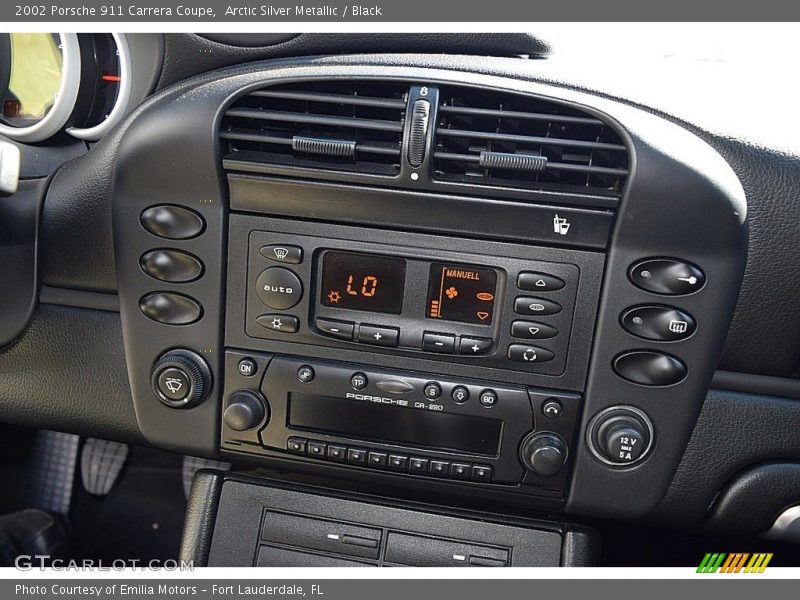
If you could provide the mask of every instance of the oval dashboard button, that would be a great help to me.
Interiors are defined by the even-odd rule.
[[[158,280],[173,283],[186,283],[197,279],[203,274],[203,264],[198,258],[189,253],[177,250],[167,249],[160,249],[145,253],[140,260],[140,266],[146,274]]]
[[[514,310],[517,314],[533,316],[535,315],[542,316],[546,316],[556,314],[561,311],[562,307],[557,303],[553,301],[541,298],[520,296],[515,299],[514,306]]]
[[[139,303],[140,310],[147,317],[157,322],[172,325],[186,325],[196,322],[202,315],[202,307],[197,301],[187,296],[171,292],[153,292],[142,297]]]
[[[560,290],[565,286],[565,282],[561,279],[555,276],[539,272],[521,272],[518,276],[517,286],[520,290],[539,292],[547,292]]]
[[[652,351],[630,351],[617,356],[613,362],[614,371],[622,378],[641,385],[658,387],[674,385],[682,381],[687,376],[687,368],[681,360],[671,355]]]
[[[686,312],[676,308],[665,306],[649,305],[630,308],[621,316],[621,322],[624,329],[633,335],[645,339],[657,341],[677,341],[689,338],[696,331],[696,323],[693,317]]]
[[[205,223],[202,217],[194,211],[184,207],[172,205],[161,205],[151,207],[142,212],[140,219],[142,226],[149,232],[161,238],[177,240],[191,239],[202,233]]]
[[[517,320],[512,323],[511,330],[512,337],[523,339],[548,339],[556,336],[559,332],[556,328],[546,324],[530,321]]]
[[[630,268],[629,275],[630,280],[638,287],[654,294],[669,295],[684,295],[693,293],[702,288],[705,282],[705,275],[699,267],[678,259],[659,258],[655,259],[647,259],[636,263]]]

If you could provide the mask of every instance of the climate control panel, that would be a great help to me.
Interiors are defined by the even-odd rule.
[[[240,273],[245,263],[246,306],[241,326],[250,340],[264,340],[266,350],[272,341],[318,347],[372,350],[389,355],[398,354],[451,363],[558,377],[573,377],[576,383],[582,379],[587,355],[570,345],[573,337],[591,335],[591,305],[603,256],[597,253],[463,240],[456,249],[452,239],[392,232],[390,241],[373,242],[356,229],[317,225],[315,235],[304,234],[305,224],[282,221],[270,230],[268,221],[260,218],[248,233],[244,259],[231,264]],[[318,235],[328,229],[329,235]]]

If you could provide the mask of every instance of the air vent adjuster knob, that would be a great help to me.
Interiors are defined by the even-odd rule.
[[[412,167],[416,168],[421,166],[425,160],[427,137],[430,120],[430,103],[428,100],[418,99],[413,103],[411,115],[408,155],[408,160]]]

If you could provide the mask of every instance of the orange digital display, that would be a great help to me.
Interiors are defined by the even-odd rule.
[[[321,304],[326,307],[397,314],[402,313],[406,266],[406,260],[373,255],[330,251],[323,256],[322,269]]]
[[[452,264],[434,263],[431,268],[428,290],[427,307],[427,318],[439,319],[487,325],[492,322],[497,282],[497,274],[493,269]]]

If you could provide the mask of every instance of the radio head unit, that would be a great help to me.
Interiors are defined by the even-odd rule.
[[[372,366],[314,360],[299,357],[259,355],[228,351],[226,357],[226,398],[223,404],[221,448],[227,452],[309,463],[317,467],[338,467],[370,477],[378,474],[439,480],[466,485],[489,485],[559,500],[564,496],[581,397],[574,394],[405,371],[378,369]],[[259,362],[254,368],[260,377],[242,374],[239,365],[243,360]]]

